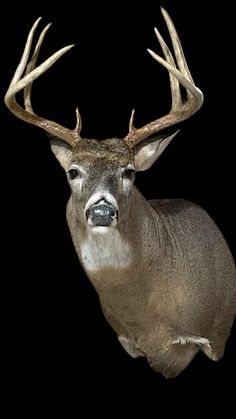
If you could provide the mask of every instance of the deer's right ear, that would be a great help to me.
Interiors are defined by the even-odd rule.
[[[58,138],[50,136],[50,141],[51,149],[53,153],[65,171],[67,171],[71,163],[72,151],[72,147],[66,142]]]

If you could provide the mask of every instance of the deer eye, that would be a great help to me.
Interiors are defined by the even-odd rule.
[[[67,173],[70,180],[74,180],[76,178],[81,178],[81,174],[78,169],[74,168],[71,168]]]
[[[135,176],[135,170],[131,168],[126,168],[123,173],[123,177],[130,180],[133,180]]]

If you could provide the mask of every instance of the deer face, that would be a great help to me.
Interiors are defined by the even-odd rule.
[[[120,222],[129,209],[130,196],[135,175],[135,170],[133,153],[123,140],[111,139],[101,141],[84,139],[78,142],[73,150],[69,150],[67,146],[55,140],[52,145],[52,149],[66,172],[68,181],[71,188],[73,206],[75,215],[78,221],[97,231],[97,227],[115,227]]]
[[[99,227],[116,227],[127,215],[129,211],[130,201],[131,194],[136,171],[142,171],[148,169],[157,159],[165,148],[176,134],[176,132],[169,136],[162,136],[145,145],[141,145],[138,149],[131,149],[124,140],[118,139],[109,139],[101,141],[90,139],[80,139],[72,149],[66,142],[54,138],[51,142],[52,150],[67,174],[67,178],[71,188],[73,206],[74,214],[79,222],[89,227],[95,231],[102,232],[106,230]]]

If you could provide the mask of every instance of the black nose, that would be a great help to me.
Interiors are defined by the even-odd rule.
[[[117,212],[113,205],[108,202],[104,199],[101,199],[100,201],[93,205],[88,209],[86,213],[87,219],[89,218],[94,226],[110,226],[114,220],[115,219],[117,218]]]

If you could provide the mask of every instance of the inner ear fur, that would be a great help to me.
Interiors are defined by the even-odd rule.
[[[134,162],[136,171],[144,171],[150,168],[154,163],[160,156],[167,146],[179,131],[178,130],[171,134],[163,134],[153,138],[141,143],[134,151]]]

